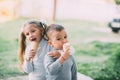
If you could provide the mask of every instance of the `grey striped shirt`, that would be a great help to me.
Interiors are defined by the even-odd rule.
[[[47,80],[77,80],[77,70],[76,65],[74,59],[72,55],[62,64],[60,64],[59,60],[55,58],[53,58],[48,55],[46,55],[45,58],[45,62],[44,63],[46,71],[46,76]]]

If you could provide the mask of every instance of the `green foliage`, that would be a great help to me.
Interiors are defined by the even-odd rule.
[[[118,5],[120,5],[120,0],[115,0],[115,3]]]
[[[101,69],[97,76],[96,75],[95,80],[120,80],[120,61],[119,63],[120,59],[120,47],[116,47],[115,54],[112,55],[111,58],[110,57],[106,63],[106,64],[105,68]]]
[[[119,43],[112,43],[96,42],[97,41],[89,43],[87,45],[88,47],[85,47],[88,49],[84,50],[83,49],[84,54],[89,53],[90,55],[94,55],[90,53],[96,53],[97,51],[97,54],[107,55],[111,54],[113,56],[110,56],[110,58],[103,62],[98,62],[100,63],[96,62],[86,63],[81,63],[77,61],[77,63],[78,71],[89,76],[90,76],[95,80],[120,80],[120,61],[119,63],[120,59],[120,48]],[[94,46],[94,50],[89,49],[89,45],[90,47],[91,45],[90,49],[91,47],[93,48]]]
[[[13,50],[9,50],[11,51],[6,51],[0,52],[0,79],[2,79],[6,78],[10,76],[14,76],[21,75],[23,74],[19,72],[21,71],[18,70],[18,61],[16,55],[17,57],[17,51]]]
[[[10,76],[22,75],[22,73],[20,73],[16,66],[13,66],[7,65],[12,63],[4,64],[6,63],[0,65],[0,79],[6,78]],[[12,64],[12,65],[16,65],[14,64]]]
[[[0,52],[1,52],[12,50],[13,50],[18,47],[15,47],[18,45],[18,40],[14,40],[12,41],[4,39],[1,38],[0,41]],[[15,44],[16,46],[14,46]]]
[[[11,41],[16,40],[18,39],[21,28],[22,25],[26,19],[22,18],[23,19],[19,18],[21,19],[15,19],[17,20],[10,21],[3,23],[0,24],[0,40],[1,38],[8,41],[11,40]]]
[[[81,47],[81,45],[77,46],[79,45],[75,46],[76,52],[76,53],[81,54],[95,56],[99,56],[108,55],[116,53],[114,51],[117,49],[115,47],[120,45],[119,43],[107,43],[98,41],[94,41],[89,43],[83,45],[83,43]]]
[[[95,62],[97,63],[77,63],[78,72],[79,72],[91,77],[91,78],[95,79],[96,76],[103,75],[99,73],[101,69],[105,67],[105,63],[104,65],[101,61],[101,63]],[[101,80],[102,80],[102,79],[101,78]]]
[[[25,19],[19,19],[17,20],[9,21],[5,23],[1,23],[0,26],[0,79],[3,80],[5,80],[3,79],[11,76],[13,77],[14,76],[22,75],[24,74],[20,72],[18,68],[18,58],[17,60],[18,56],[17,58],[18,53],[17,55],[18,51],[18,37],[20,29],[20,25],[24,22]]]

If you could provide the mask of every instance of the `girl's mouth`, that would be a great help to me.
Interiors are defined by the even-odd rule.
[[[35,41],[37,39],[35,38],[34,38],[30,41]]]

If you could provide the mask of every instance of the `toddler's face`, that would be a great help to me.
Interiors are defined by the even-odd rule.
[[[67,35],[66,31],[64,30],[60,31],[53,31],[50,33],[49,34],[49,38],[48,43],[56,49],[58,50],[63,49],[63,44],[67,42],[68,42]]]
[[[24,33],[26,37],[26,39],[30,42],[39,42],[42,36],[41,34],[42,30],[43,29],[41,29],[35,25],[33,24],[28,24],[30,25],[26,25],[24,28]]]

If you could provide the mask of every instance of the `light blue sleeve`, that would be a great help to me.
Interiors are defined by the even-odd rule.
[[[22,68],[24,71],[24,72],[29,73],[33,71],[33,63],[29,61],[26,60],[24,55],[24,62]],[[27,51],[31,48],[29,47],[28,47],[25,52],[26,55],[27,53]]]
[[[55,58],[53,58],[46,54],[44,62],[45,68],[47,73],[53,75],[58,73],[59,71],[60,69],[61,71],[62,64],[60,64],[59,60]]]
[[[77,80],[77,69],[75,61],[72,55],[72,59],[73,63],[71,70],[72,74],[72,80]]]
[[[32,62],[28,61],[25,60],[22,67],[24,71],[24,72],[29,73],[33,71],[33,66]]]

